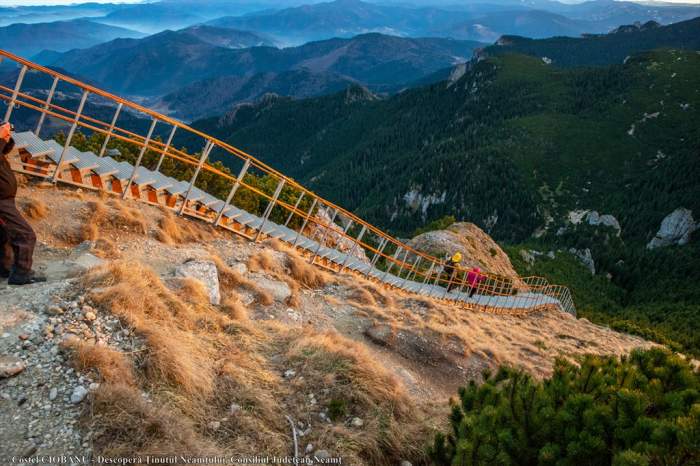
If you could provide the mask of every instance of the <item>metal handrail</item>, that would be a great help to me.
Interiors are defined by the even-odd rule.
[[[0,94],[0,100],[8,101],[7,116],[11,114],[13,106],[19,105],[71,124],[75,127],[81,127],[141,147],[141,156],[148,150],[172,159],[197,168],[190,184],[190,190],[194,187],[200,169],[212,173],[246,189],[268,203],[262,226],[274,207],[278,206],[288,212],[289,219],[296,215],[324,230],[327,234],[334,222],[327,223],[302,210],[298,201],[294,206],[278,198],[283,185],[299,193],[299,202],[302,196],[314,201],[312,205],[324,207],[349,221],[346,228],[333,230],[333,237],[350,240],[354,245],[353,250],[359,248],[374,253],[373,264],[382,257],[388,274],[395,265],[400,277],[404,272],[413,282],[424,283],[434,281],[435,285],[455,286],[463,287],[469,270],[457,266],[449,278],[441,276],[447,262],[418,250],[400,241],[341,207],[323,198],[244,151],[172,118],[48,68],[37,64],[1,49],[0,56],[23,66],[14,89],[0,84],[0,90],[10,95]],[[549,283],[540,277],[510,278],[484,271],[479,274],[486,279],[478,283],[478,291],[487,296],[513,296],[515,282],[532,292],[545,296],[560,297],[567,303],[561,302],[562,308],[566,307],[568,312],[575,312],[569,290]],[[110,124],[81,113],[82,107],[77,112],[60,106],[51,100],[58,81],[71,84],[82,90],[83,100],[90,94],[118,104],[114,119]],[[215,147],[278,181],[278,191],[272,195],[245,181],[245,177],[238,178],[207,163],[208,154]],[[199,158],[171,147],[171,137],[166,144],[151,137],[153,127],[159,122],[171,125],[173,134],[176,128],[207,141],[206,147]],[[52,89],[47,99],[43,100],[21,91],[22,80],[29,69],[53,77]],[[153,120],[147,137],[116,126],[116,118],[123,107],[148,116]],[[370,240],[353,237],[349,230],[351,224],[361,227],[366,238],[373,234],[381,243],[375,247]],[[183,201],[181,212],[185,212],[189,195]],[[65,147],[70,145],[72,133],[68,135]],[[414,259],[412,264],[407,263],[409,255]],[[445,293],[444,299],[451,300],[450,294]],[[258,238],[262,232],[262,227],[254,237]],[[387,244],[393,245],[394,249],[386,248]]]

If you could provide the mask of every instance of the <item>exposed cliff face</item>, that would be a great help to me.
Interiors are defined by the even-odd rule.
[[[692,233],[700,227],[694,220],[692,212],[688,209],[680,207],[675,210],[664,218],[658,231],[655,236],[647,245],[647,249],[652,249],[674,245],[682,245],[687,244],[690,240]]]

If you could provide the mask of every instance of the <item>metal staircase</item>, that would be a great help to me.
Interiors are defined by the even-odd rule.
[[[15,62],[21,67],[14,89],[0,85],[0,100],[7,104],[6,119],[11,121],[15,108],[31,109],[41,115],[35,131],[14,132],[16,147],[10,159],[13,168],[19,172],[57,182],[97,190],[163,207],[234,232],[254,241],[266,238],[275,238],[297,248],[313,263],[334,271],[358,274],[385,286],[453,303],[458,306],[482,311],[515,313],[545,310],[559,310],[576,315],[570,291],[565,287],[550,284],[540,276],[515,279],[484,272],[474,295],[470,297],[466,270],[455,270],[450,277],[444,273],[444,261],[414,249],[310,191],[246,153],[170,118],[1,50],[0,56]],[[42,73],[53,77],[53,83],[44,100],[22,90],[22,80],[27,72]],[[74,134],[79,129],[106,135],[100,154],[81,151],[70,145]],[[59,80],[73,85],[82,97],[77,111],[66,109],[53,102],[53,93]],[[118,118],[123,110],[143,114],[152,121],[147,135],[139,135],[117,126]],[[228,197],[221,199],[198,187],[197,180],[203,170],[220,177],[230,185]],[[89,96],[96,96],[112,105],[116,112],[109,123],[82,114]],[[171,144],[176,130],[200,137],[204,142],[202,152],[197,157],[173,148]],[[110,138],[130,143],[140,151],[135,165],[117,160],[106,152]],[[61,122],[70,129],[64,145],[40,138],[41,127],[46,118]],[[214,149],[236,159],[241,167],[235,177],[208,164],[207,159]],[[194,169],[194,174],[190,180],[179,180],[159,172],[165,156]],[[241,188],[258,197],[265,209],[261,212],[249,212],[236,205],[235,194]],[[274,179],[277,185],[272,193],[262,191],[246,181],[246,175],[254,172]],[[168,124],[172,129],[166,143],[152,137],[157,124]],[[158,165],[151,170],[142,164],[146,151],[159,154]],[[291,204],[279,199],[283,188],[291,190],[297,202]],[[270,215],[276,208],[287,221],[275,223]],[[300,209],[302,199],[311,204],[307,210]],[[328,219],[317,215],[321,209],[328,213]],[[454,290],[447,293],[448,283]]]

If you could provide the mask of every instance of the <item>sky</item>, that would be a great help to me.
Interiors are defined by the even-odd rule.
[[[0,6],[12,6],[47,5],[68,5],[78,3],[84,3],[83,1],[69,0],[0,0]],[[98,3],[138,3],[144,0],[85,0],[88,1]],[[668,2],[692,4],[700,4],[700,0],[663,0]],[[499,0],[493,0],[497,2]]]
[[[0,0],[0,6],[22,6],[45,5],[68,5],[78,3],[86,3],[88,0],[84,1],[68,0]],[[138,3],[143,0],[90,0],[88,2],[101,3]]]

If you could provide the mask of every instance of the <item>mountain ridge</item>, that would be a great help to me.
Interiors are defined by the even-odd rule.
[[[119,39],[87,49],[71,51],[62,55],[52,63],[75,73],[88,76],[113,91],[134,95],[164,95],[199,80],[225,76],[251,76],[257,73],[289,71],[295,69],[308,69],[311,73],[331,72],[368,84],[394,84],[413,81],[444,67],[470,58],[474,49],[483,44],[477,42],[434,38],[410,39],[378,34],[367,34],[348,39],[331,39],[283,49],[268,47],[255,47],[243,49],[228,49],[212,45],[181,31],[166,31],[139,40]]]

